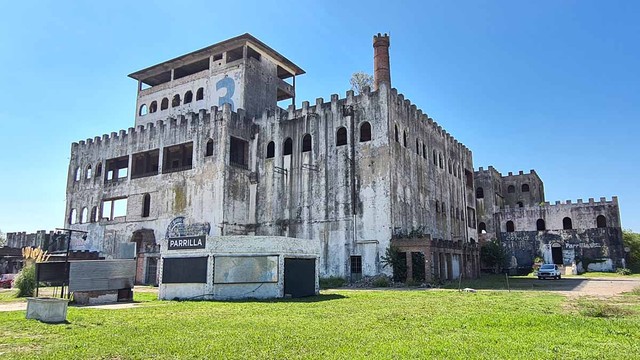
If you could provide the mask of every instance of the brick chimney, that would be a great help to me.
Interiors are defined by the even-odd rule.
[[[373,37],[374,57],[374,91],[378,90],[380,84],[384,83],[390,88],[391,84],[390,79],[390,69],[389,52],[390,40],[387,34],[382,35],[379,33]]]

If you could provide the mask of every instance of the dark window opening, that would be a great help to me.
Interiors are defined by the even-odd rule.
[[[552,260],[554,264],[561,265],[563,264],[563,258],[562,249],[561,245],[556,243],[557,244],[553,244],[551,249],[552,251]]]
[[[206,144],[205,155],[205,157],[212,156],[213,154],[213,152],[214,144],[212,139],[209,139]]]
[[[435,148],[433,151],[433,162],[434,166],[437,166],[437,154]]]
[[[204,90],[203,88],[199,88],[196,93],[196,101],[203,100],[204,96]]]
[[[227,51],[227,63],[242,59],[243,57],[243,49],[244,48],[241,47]]]
[[[274,158],[275,156],[275,143],[272,141],[268,143],[267,148],[266,158]]]
[[[340,127],[337,132],[336,137],[336,146],[340,146],[347,145],[347,129],[344,127]]]
[[[165,72],[146,78],[141,80],[142,86],[141,85],[141,90],[145,90],[145,85],[151,87],[166,83],[171,81],[171,71],[165,71]]]
[[[371,130],[371,126],[369,122],[364,122],[360,127],[360,142],[363,142],[370,141],[372,137]]]
[[[605,216],[602,215],[598,215],[596,219],[597,224],[597,228],[605,228],[607,227],[606,220]]]
[[[442,154],[439,154],[438,161],[439,159],[439,167],[442,169],[444,169],[443,159]]]
[[[515,229],[513,221],[507,221],[506,226],[506,228],[507,232],[514,232]]]
[[[468,227],[475,228],[476,228],[477,221],[476,220],[476,214],[475,209],[471,208],[472,207],[467,207],[467,223]],[[462,213],[461,216],[463,216]]]
[[[184,96],[184,104],[186,104],[191,103],[193,99],[193,95],[191,91],[187,91]]]
[[[95,223],[97,220],[97,207],[95,206],[93,207],[92,208],[91,213],[89,221],[92,223]]]
[[[351,256],[350,258],[351,280],[353,281],[357,281],[361,279],[362,275],[362,261],[361,256]]]
[[[478,230],[480,234],[485,233],[486,233],[486,224],[484,222],[480,222],[478,225]]]
[[[247,57],[249,58],[253,58],[259,61],[261,60],[261,56],[260,53],[259,53],[251,47],[249,46],[247,46]]]
[[[118,158],[110,159],[106,161],[106,172],[105,183],[110,182],[114,182],[119,181],[128,177],[128,173],[129,157],[127,156]]]
[[[527,184],[523,184],[521,188],[521,191],[524,192],[529,192],[529,185]]]
[[[416,151],[417,155],[420,155],[420,146],[419,141],[420,140],[416,139]]]
[[[291,155],[292,153],[292,140],[291,138],[287,138],[284,143],[283,151],[283,155]]]
[[[428,155],[427,154],[427,149],[425,144],[423,144],[422,147],[422,154],[424,159],[427,159]]]
[[[223,56],[222,54],[215,54],[217,55],[213,55],[213,61],[217,61],[222,60]]]
[[[210,62],[208,56],[207,58],[188,64],[182,66],[174,69],[174,80],[194,74],[209,69]]]
[[[517,202],[518,207],[522,208],[523,206],[524,208],[524,205],[522,201],[518,201],[520,202]]]
[[[513,185],[509,185],[507,191],[509,193],[514,193],[515,191],[515,186]]]
[[[572,222],[571,218],[567,217],[566,217],[564,218],[563,219],[563,229],[566,230],[571,230],[572,228]]]
[[[191,142],[181,144],[163,148],[163,164],[162,173],[168,173],[192,169],[193,153],[193,143]]]
[[[466,187],[470,189],[473,189],[473,173],[470,171],[466,169],[465,168],[465,173]]]
[[[157,101],[152,101],[149,108],[149,113],[155,113],[157,110]]]
[[[142,215],[140,216],[145,217],[149,217],[150,215],[150,204],[151,198],[149,193],[143,195],[143,198]]]
[[[440,211],[439,206],[439,202],[437,199],[435,204],[436,212],[437,213],[441,212]]]
[[[407,145],[407,139],[408,139],[406,131],[404,131],[403,134],[403,145],[406,149]]]
[[[546,230],[546,225],[544,220],[542,219],[538,219],[536,223],[537,232],[538,231],[542,231]]]
[[[242,167],[247,168],[248,164],[248,142],[238,138],[230,137],[230,163],[233,164],[238,165]]]
[[[102,174],[102,163],[98,163],[96,168],[96,172],[95,177],[97,178],[101,176]]]
[[[476,197],[477,199],[481,199],[484,198],[484,194],[483,189],[482,187],[478,187],[476,190]]]
[[[312,138],[310,134],[306,134],[303,138],[302,148],[302,152],[308,152],[312,150]]]
[[[399,142],[399,133],[397,125],[395,125],[395,141],[398,142]]]
[[[159,166],[159,149],[155,149],[147,152],[139,153],[132,155],[132,172],[131,177],[132,179],[156,175],[158,174]]]
[[[142,104],[139,111],[139,115],[142,116],[146,115],[148,113],[148,109],[146,104]]]
[[[452,164],[451,160],[450,159],[448,162],[448,170],[449,174],[452,174],[452,169],[453,171]]]
[[[161,108],[159,109],[164,110],[168,109],[168,98],[163,98],[161,101]]]
[[[180,106],[180,96],[179,94],[175,94],[172,100],[172,107],[176,107]]]

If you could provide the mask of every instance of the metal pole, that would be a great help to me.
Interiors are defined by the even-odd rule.
[[[68,293],[69,271],[69,254],[70,242],[72,231],[73,230],[68,230],[67,244],[65,260],[65,280],[63,281],[63,285],[61,291],[61,298],[64,298],[64,289],[65,283],[67,286],[67,291]]]

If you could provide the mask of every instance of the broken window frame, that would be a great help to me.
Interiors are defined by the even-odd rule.
[[[248,152],[249,142],[243,139],[234,136],[230,136],[229,149],[229,162],[230,164],[244,169],[248,169]]]
[[[185,143],[169,146],[163,148],[163,159],[162,172],[163,174],[177,172],[192,169],[193,165],[193,141]]]
[[[132,155],[132,164],[131,179],[134,179],[151,176],[158,175],[159,171],[159,149],[152,150],[138,153]]]
[[[105,172],[105,183],[114,183],[120,181],[126,180],[128,178],[129,170],[128,168],[129,164],[129,155],[110,159],[106,160],[106,166],[107,170]]]

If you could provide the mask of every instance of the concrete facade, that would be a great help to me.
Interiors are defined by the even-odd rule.
[[[563,202],[557,201],[553,204],[545,201],[543,182],[533,169],[528,174],[521,172],[516,175],[510,173],[503,177],[496,169],[490,166],[487,170],[480,168],[475,174],[479,237],[483,241],[498,240],[507,249],[511,257],[511,269],[525,272],[533,266],[534,258],[539,257],[546,263],[554,263],[567,266],[575,266],[578,270],[611,271],[624,266],[624,252],[618,200],[615,196],[610,200],[601,197],[598,202],[591,198],[586,202],[579,198],[576,203],[569,200]]]
[[[472,152],[391,86],[388,59],[389,39],[387,35],[374,36],[376,67],[388,72],[377,76],[376,91],[365,88],[361,94],[331,95],[330,102],[318,97],[313,105],[304,100],[300,109],[290,106],[286,110],[276,106],[279,100],[295,97],[295,76],[305,71],[253,37],[246,34],[129,75],[139,81],[135,127],[71,144],[65,226],[90,232],[86,240],[74,243],[71,249],[99,251],[107,258],[136,256],[139,260],[137,282],[148,283],[158,279],[148,275],[158,268],[158,247],[169,224],[179,216],[189,224],[208,224],[211,236],[248,235],[290,237],[318,241],[320,252],[319,275],[347,277],[356,272],[363,276],[392,272],[380,262],[392,239],[421,238],[458,250],[477,241]],[[461,256],[458,267],[478,266]],[[200,87],[203,91],[202,100],[195,100]],[[168,109],[161,109],[164,98],[168,100]],[[185,104],[189,90],[194,98]]]

